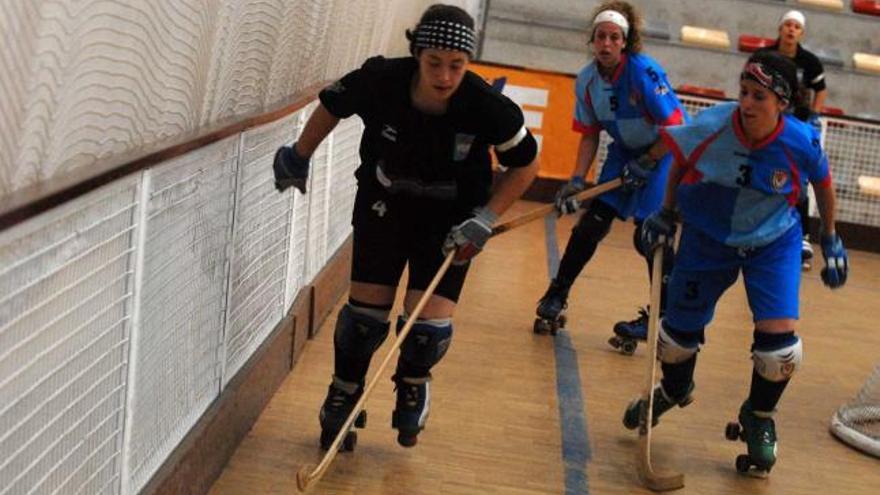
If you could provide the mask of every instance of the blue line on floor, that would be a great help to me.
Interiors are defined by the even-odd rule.
[[[565,495],[589,494],[589,487],[586,466],[591,457],[591,453],[583,403],[581,382],[576,351],[573,346],[568,331],[560,329],[557,334],[554,341],[557,393],[562,445],[562,454],[565,473]],[[548,269],[551,278],[555,275],[559,265],[558,242],[556,236],[555,216],[551,214],[545,217],[545,233]]]

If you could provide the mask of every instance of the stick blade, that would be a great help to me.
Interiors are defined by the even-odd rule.
[[[310,464],[306,464],[296,472],[296,481],[299,492],[305,492],[311,485],[313,480],[312,473],[316,467],[316,466]]]
[[[639,476],[643,484],[651,490],[659,492],[668,491],[679,489],[684,487],[684,474],[666,470],[654,470],[651,464],[650,455],[646,448],[645,442],[642,441],[640,450],[637,455],[637,465]]]

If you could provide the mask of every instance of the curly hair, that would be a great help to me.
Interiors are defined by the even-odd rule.
[[[600,13],[607,10],[613,10],[623,15],[629,24],[629,29],[624,50],[625,52],[638,53],[642,51],[642,45],[640,33],[643,25],[643,21],[640,13],[634,6],[627,2],[622,0],[607,0],[595,8],[591,15],[590,36],[589,41],[593,42],[593,33],[592,20]]]

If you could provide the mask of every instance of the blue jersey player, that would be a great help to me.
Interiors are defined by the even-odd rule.
[[[659,332],[658,355],[663,372],[662,382],[654,389],[654,419],[675,405],[689,404],[697,353],[704,340],[704,327],[711,321],[718,298],[742,274],[754,322],[752,357],[754,365],[749,396],[741,406],[737,423],[728,425],[728,439],[743,439],[748,445],[748,454],[737,458],[737,470],[765,477],[776,461],[776,438],[773,414],[789,379],[802,363],[802,343],[796,332],[801,256],[800,218],[795,206],[807,181],[814,187],[822,223],[821,245],[826,265],[821,274],[825,284],[834,289],[845,284],[848,270],[847,256],[840,237],[836,234],[834,216],[835,196],[827,161],[815,129],[785,112],[797,88],[796,68],[791,61],[775,53],[757,53],[750,58],[741,73],[739,102],[720,104],[701,113],[690,124],[662,131],[663,141],[676,158],[670,170],[663,207],[644,222],[641,239],[645,253],[670,241],[675,234],[674,209],[677,205],[683,223],[680,242],[668,290],[668,306]],[[636,400],[628,407],[623,421],[627,427],[637,428],[641,401]]]
[[[598,152],[600,130],[606,131],[612,138],[600,177],[600,183],[623,176],[624,187],[601,195],[589,205],[574,227],[556,276],[538,306],[536,327],[542,320],[554,325],[566,304],[569,288],[594,253],[599,243],[608,233],[613,220],[633,218],[637,226],[650,214],[659,208],[671,156],[649,150],[657,141],[661,127],[682,124],[686,115],[659,64],[648,56],[640,53],[639,17],[637,11],[625,1],[610,1],[599,6],[593,16],[591,42],[595,59],[580,71],[576,81],[576,105],[573,128],[582,135],[572,179],[557,192],[556,206],[560,213],[574,213],[581,206],[571,197],[585,189],[584,178]],[[644,338],[646,331],[646,312],[642,311],[638,318],[630,322],[619,322],[614,332],[628,338],[626,347],[619,338],[612,338],[612,344],[628,353],[634,351],[635,341],[628,337]]]

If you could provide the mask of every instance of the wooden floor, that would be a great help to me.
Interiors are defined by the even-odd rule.
[[[614,494],[649,493],[638,482],[633,461],[637,447],[636,434],[621,426],[622,409],[640,391],[646,364],[642,347],[630,358],[611,349],[606,342],[616,321],[633,317],[648,295],[646,267],[631,246],[632,224],[617,223],[573,288],[570,300],[568,331],[579,371],[588,444],[573,448],[588,457],[585,465],[569,464],[571,472],[583,471],[586,482],[566,484],[553,337],[532,335],[533,310],[547,283],[547,258],[543,223],[538,221],[493,239],[471,270],[455,320],[455,338],[448,355],[434,371],[432,410],[428,425],[414,449],[399,448],[390,425],[393,396],[389,369],[368,403],[369,418],[355,453],[341,453],[312,493],[403,494],[525,494],[570,493]],[[805,365],[787,389],[778,414],[779,460],[768,480],[738,476],[733,461],[746,445],[724,440],[724,425],[734,417],[749,388],[751,319],[741,281],[723,296],[698,361],[694,404],[668,413],[655,433],[655,464],[684,471],[687,480],[680,494],[733,494],[876,493],[880,483],[880,460],[859,453],[836,441],[826,430],[834,409],[854,396],[880,358],[880,307],[880,255],[852,252],[849,284],[835,293],[822,287],[818,266],[803,276],[800,333],[804,339]],[[317,445],[318,413],[332,370],[332,332],[335,319],[331,318],[313,341],[213,487],[211,494],[296,494],[295,473],[305,463],[317,463],[322,454]],[[569,234],[573,219],[565,217],[556,225],[561,249]],[[510,214],[522,213],[536,205],[520,202]],[[391,338],[373,359],[376,365],[387,352]]]

